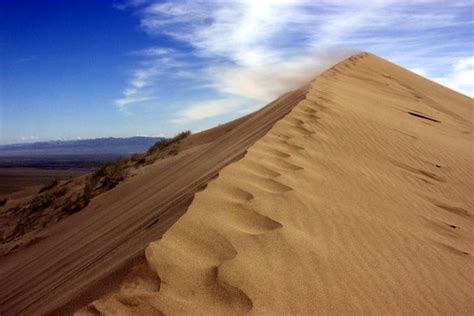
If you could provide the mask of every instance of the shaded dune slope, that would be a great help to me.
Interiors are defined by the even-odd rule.
[[[254,314],[265,315],[300,314],[474,314],[474,275],[473,152],[472,148],[473,114],[472,99],[436,84],[373,55],[362,53],[340,63],[314,80],[303,99],[263,137],[250,147],[244,158],[225,167],[203,192],[198,193],[186,213],[167,232],[160,241],[152,242],[145,251],[150,272],[132,276],[122,284],[120,289],[88,305],[79,314],[175,315],[188,314]]]
[[[182,150],[178,155],[138,170],[138,175],[125,181],[112,190],[94,199],[85,209],[42,231],[31,244],[0,259],[0,315],[32,314],[36,315],[55,311],[62,315],[78,304],[84,304],[107,290],[112,290],[124,271],[143,255],[143,250],[151,241],[156,240],[184,213],[196,192],[204,187],[209,180],[216,176],[221,168],[243,156],[248,147],[265,134],[273,124],[289,112],[293,106],[303,99],[307,89],[303,88],[283,96],[262,109],[237,120],[188,137],[181,145]],[[66,307],[56,310],[67,303]]]

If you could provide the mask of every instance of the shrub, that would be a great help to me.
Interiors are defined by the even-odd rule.
[[[94,190],[95,185],[89,181],[86,181],[83,191],[83,195],[86,195],[90,197],[92,196],[93,188]]]
[[[120,182],[124,179],[123,177],[119,176],[106,176],[102,181],[102,185],[101,187],[107,191],[115,187]]]
[[[41,195],[38,195],[33,198],[30,202],[28,206],[28,211],[29,209],[30,213],[35,213],[45,209],[51,205],[53,201],[53,196],[50,194],[45,194]]]
[[[146,155],[144,154],[135,153],[137,154],[131,154],[130,161],[135,164],[133,165],[136,169],[137,168],[141,165],[143,165],[147,162]]]
[[[51,193],[54,198],[58,198],[65,195],[69,190],[69,188],[67,187],[63,187],[59,189],[54,191]]]
[[[130,160],[132,162],[138,162],[145,157],[144,156],[143,154],[142,154],[136,153],[131,155]]]
[[[82,195],[83,198],[80,202],[78,199],[79,204],[86,206],[93,197],[98,195],[103,192],[107,191],[113,188],[126,178],[128,171],[128,160],[123,158],[124,157],[119,157],[114,163],[110,163],[103,166],[98,170],[86,177],[86,179]]]
[[[105,170],[105,175],[102,181],[102,186],[105,190],[109,190],[113,188],[120,182],[124,180],[128,171],[126,168],[127,162],[123,157],[119,157],[114,164],[107,166]]]
[[[185,131],[181,132],[172,138],[168,139],[165,139],[161,140],[150,147],[146,154],[146,155],[150,155],[162,150],[172,144],[178,143],[185,138],[191,134],[191,131],[187,130],[189,131]]]
[[[191,134],[191,131],[189,130],[181,132],[173,138],[177,141],[179,141],[185,138]]]
[[[55,179],[48,184],[42,187],[39,191],[39,193],[45,192],[46,191],[56,186],[57,184],[58,186],[59,181],[56,179]]]
[[[54,201],[63,196],[67,193],[69,189],[67,187],[63,187],[54,191],[36,195],[29,203],[27,207],[27,208],[30,212],[31,213],[35,213],[43,210],[47,208],[52,205]]]
[[[76,195],[73,199],[69,197],[66,197],[63,202],[63,205],[60,212],[72,214],[82,209],[88,205],[90,201],[90,197],[87,195],[82,194],[84,195]]]
[[[63,202],[61,210],[63,212],[69,213],[72,211],[70,211],[73,206],[73,202],[71,198],[70,197],[66,197],[63,201]]]
[[[179,153],[179,149],[176,147],[172,147],[174,148],[171,148],[169,152],[168,151],[169,155],[170,155],[174,156],[178,154]]]
[[[113,165],[113,166],[116,170],[120,170],[124,168],[127,164],[128,160],[122,157],[118,157]]]

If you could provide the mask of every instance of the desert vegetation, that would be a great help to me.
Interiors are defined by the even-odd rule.
[[[163,140],[156,143],[152,146],[151,146],[147,152],[147,156],[149,156],[160,151],[169,147],[172,145],[178,145],[180,141],[189,136],[191,132],[189,131],[183,131],[172,138]]]
[[[54,187],[59,183],[58,179],[55,179],[48,184],[42,187],[39,192],[40,193],[44,192]]]
[[[184,131],[171,138],[162,140],[156,143],[144,154],[134,154],[127,158],[120,157],[113,162],[104,165],[94,172],[84,177],[83,181],[60,181],[56,179],[42,187],[34,197],[28,201],[10,208],[0,214],[0,222],[7,223],[7,227],[0,232],[1,240],[4,243],[17,239],[29,232],[38,229],[55,222],[64,217],[79,211],[88,205],[93,198],[112,189],[129,176],[134,169],[151,164],[156,161],[179,153],[181,141],[189,135],[191,131]],[[6,203],[6,198],[0,201],[0,207]]]
[[[169,139],[166,139],[156,143],[152,146],[149,149],[146,153],[144,159],[141,160],[142,164],[150,164],[154,162],[159,159],[162,159],[168,156],[178,155],[180,149],[179,147],[181,141],[191,134],[190,130],[184,131]]]
[[[31,201],[27,204],[29,213],[35,213],[40,211],[50,206],[54,203],[57,203],[59,198],[64,196],[69,190],[67,187],[63,187],[55,190],[49,190],[43,194],[36,195]]]

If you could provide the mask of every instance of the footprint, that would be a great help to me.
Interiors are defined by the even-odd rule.
[[[300,125],[301,126],[298,126],[292,127],[292,129],[305,136],[308,136],[314,134],[315,132],[308,129]]]
[[[286,120],[295,126],[299,126],[304,124],[305,122],[299,119],[292,117],[287,117]]]
[[[313,114],[307,113],[309,114],[303,114],[311,121],[316,121],[320,119],[320,117],[314,114]]]
[[[214,188],[221,194],[219,195],[221,195],[225,197],[225,198],[235,202],[247,202],[254,199],[254,195],[253,195],[249,192],[234,186],[228,185],[225,186],[223,185]]]
[[[250,159],[246,159],[241,162],[248,169],[253,173],[259,176],[267,178],[275,178],[281,176],[281,174],[274,170],[265,166],[261,163],[256,161],[251,161]]]
[[[282,224],[249,208],[241,204],[239,210],[227,212],[225,220],[226,222],[237,230],[252,235],[257,235],[283,227]]]
[[[429,225],[431,229],[435,231],[439,234],[446,237],[455,238],[459,236],[457,230],[459,230],[459,226],[458,226],[441,221],[435,220],[433,220],[426,218],[427,225]]]
[[[435,122],[440,123],[440,121],[429,117],[422,114],[417,113],[413,112],[408,112],[408,114],[409,114],[416,117],[431,121]]]
[[[437,207],[442,209],[453,214],[455,214],[459,216],[470,218],[471,216],[470,212],[460,207],[450,206],[445,204],[439,203],[434,203]]]
[[[293,190],[293,188],[285,185],[275,180],[270,178],[271,179],[264,179],[256,181],[255,185],[268,192],[273,193],[282,193],[287,192]]]
[[[295,164],[289,162],[285,160],[277,159],[278,160],[269,161],[269,163],[271,163],[277,167],[278,168],[285,170],[295,171],[304,170],[304,168]]]
[[[232,310],[232,314],[239,315],[247,314],[253,307],[253,303],[249,296],[241,289],[237,287],[231,285],[227,282],[222,279],[219,275],[219,270],[220,266],[210,268],[212,271],[211,273],[214,278],[214,285],[209,288],[210,292],[218,304],[222,304],[226,306],[226,311],[230,306]]]
[[[407,165],[403,163],[395,161],[391,162],[398,167],[407,171],[415,175],[423,176],[424,177],[440,182],[446,182],[446,181],[443,177],[439,176],[435,173],[420,169],[415,168]]]
[[[260,146],[254,146],[253,150],[254,150],[263,154],[269,155],[280,158],[287,158],[291,157],[291,155],[287,153],[277,149],[270,147],[266,145],[260,144]]]
[[[282,141],[279,143],[284,144],[282,145],[286,147],[286,149],[296,151],[300,150],[304,150],[305,148],[291,143],[287,141]]]
[[[462,256],[468,256],[469,254],[468,252],[461,250],[453,246],[443,243],[435,241],[434,243],[440,248],[451,253],[455,255]]]
[[[316,113],[317,111],[315,109],[308,107],[302,107],[302,109],[305,113],[312,114]]]

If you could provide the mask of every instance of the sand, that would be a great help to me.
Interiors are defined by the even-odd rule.
[[[83,308],[77,314],[134,315],[181,315],[185,314],[254,315],[319,314],[325,315],[438,314],[474,314],[474,306],[473,141],[473,100],[370,54],[362,53],[340,63],[311,82],[303,99],[248,150],[245,157],[223,168],[206,189],[198,193],[185,214],[166,232],[161,240],[152,242],[146,249],[146,265],[137,266],[120,288]]]
[[[49,226],[19,242],[20,248],[11,250],[6,256],[0,256],[0,315],[38,315],[47,314],[68,315],[81,306],[115,289],[121,282],[126,272],[144,257],[144,250],[150,242],[161,238],[164,232],[184,214],[196,192],[203,189],[208,181],[213,179],[224,166],[243,157],[247,149],[269,131],[271,127],[305,97],[306,89],[302,88],[285,95],[256,112],[206,131],[189,136],[181,143],[179,154],[136,170],[136,176],[127,179],[111,190],[93,199],[87,207],[53,225]]]

